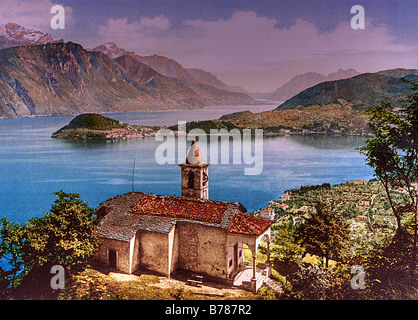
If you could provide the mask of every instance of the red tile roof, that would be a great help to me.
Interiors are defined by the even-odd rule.
[[[144,194],[134,207],[130,211],[131,214],[149,215],[163,216],[175,218],[182,218],[199,221],[214,223],[220,223],[224,216],[225,211],[229,208],[229,203],[214,201],[203,201],[196,199],[177,197],[157,196],[148,194]]]
[[[235,213],[227,230],[228,233],[244,234],[246,235],[257,236],[263,233],[271,225],[273,221],[266,219],[252,216],[245,214],[239,213]]]
[[[273,222],[267,219],[251,216],[244,214],[245,210],[239,203],[235,203],[171,196],[161,196],[143,193],[132,193],[136,197],[136,201],[131,205],[129,209],[125,208],[132,202],[126,202],[125,199],[131,198],[131,193],[128,194],[107,200],[107,206],[114,208],[110,210],[115,213],[113,219],[108,218],[103,221],[98,228],[106,234],[109,233],[107,229],[111,230],[120,228],[121,225],[127,226],[132,223],[132,228],[143,228],[147,230],[158,230],[157,226],[162,223],[163,228],[161,232],[166,232],[171,229],[172,224],[177,219],[185,219],[207,223],[211,223],[225,229],[229,233],[239,234],[253,236],[257,236],[263,233]],[[148,220],[131,220],[135,218]],[[166,221],[159,221],[162,219],[170,219]]]

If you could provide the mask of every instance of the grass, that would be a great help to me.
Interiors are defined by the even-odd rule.
[[[105,117],[99,114],[89,113],[85,113],[87,114],[82,114],[74,118],[67,126],[63,127],[63,129],[76,129],[83,128],[95,130],[106,130],[124,128],[128,125],[119,123],[119,121]]]
[[[188,286],[184,282],[164,277],[143,274],[139,276],[112,273],[106,274],[96,270],[88,268],[77,275],[71,277],[66,283],[65,290],[59,294],[58,299],[61,300],[243,300],[276,299],[268,289],[264,289],[256,294],[242,290],[234,289],[221,289],[204,285],[200,288]]]

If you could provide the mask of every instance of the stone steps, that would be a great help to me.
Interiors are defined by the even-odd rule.
[[[270,288],[278,293],[283,293],[283,291],[280,285],[273,280],[267,277],[264,280],[264,284]]]

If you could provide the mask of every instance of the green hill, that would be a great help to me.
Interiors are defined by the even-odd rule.
[[[76,117],[67,125],[62,128],[58,132],[63,130],[74,129],[78,129],[82,128],[94,130],[108,130],[121,128],[125,128],[128,126],[125,124],[120,124],[119,121],[108,118],[103,116],[99,114],[91,113],[83,114]]]
[[[127,128],[127,124],[120,124],[119,121],[108,118],[98,114],[90,113],[79,115],[73,119],[70,123],[52,134],[51,138],[64,139],[74,140],[83,139],[105,139],[107,134],[108,134],[115,130]]]
[[[410,92],[411,85],[403,80],[418,82],[418,70],[414,69],[402,69],[398,68],[374,73],[366,73],[347,79],[332,81],[326,81],[305,90],[289,99],[279,106],[276,110],[291,109],[299,107],[305,107],[317,105],[322,106],[339,103],[340,101],[344,101],[348,103],[354,108],[360,110],[364,110],[368,107],[379,105],[382,100],[402,108],[407,102],[407,97]]]
[[[86,114],[82,114],[76,117],[67,125],[52,134],[52,138],[73,140],[88,139],[94,139],[98,140],[109,139],[125,139],[140,138],[155,135],[156,131],[160,129],[160,127],[152,127],[134,126],[122,123],[113,119],[105,117],[99,114],[88,113]]]

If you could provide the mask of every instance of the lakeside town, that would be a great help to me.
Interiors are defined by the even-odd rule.
[[[145,127],[137,128],[129,126],[126,128],[117,129],[117,131],[113,131],[112,133],[106,134],[105,139],[117,140],[119,139],[124,140],[129,139],[133,139],[149,137],[154,137],[157,133],[156,129]]]

